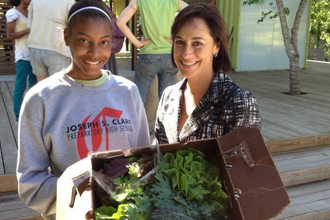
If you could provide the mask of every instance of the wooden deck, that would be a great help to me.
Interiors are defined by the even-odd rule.
[[[330,219],[330,118],[330,63],[308,62],[308,68],[301,71],[301,89],[306,94],[299,96],[292,96],[285,94],[289,89],[289,76],[287,71],[277,71],[230,73],[233,80],[243,88],[251,91],[257,99],[260,108],[262,119],[262,133],[283,181],[290,195],[291,203],[282,215],[276,219],[286,220],[321,219]],[[17,187],[14,174],[16,166],[17,150],[17,129],[13,112],[12,98],[14,82],[8,78],[0,77],[0,193],[6,191],[15,191]],[[12,219],[7,216],[16,216],[17,220],[37,215],[24,207],[15,193],[11,195],[0,195],[0,219]],[[133,72],[125,68],[122,75],[128,78],[132,77]],[[22,207],[21,213],[15,211],[17,207]],[[121,71],[122,60],[119,60],[119,71]],[[16,208],[9,210],[11,206]],[[10,203],[6,202],[11,199]]]
[[[17,128],[15,125],[15,117],[13,112],[12,91],[13,93],[14,82],[4,82],[0,81],[0,124],[1,122],[0,131],[0,149],[1,153],[0,162],[0,174],[8,174],[15,173],[17,153]]]
[[[233,73],[230,75],[239,86],[252,92],[256,98],[260,108],[262,120],[262,134],[266,141],[271,140],[292,138],[296,137],[316,135],[326,133],[330,133],[330,63],[308,62],[307,69],[301,70],[301,90],[306,95],[294,96],[284,94],[289,91],[289,75],[288,71],[247,72],[241,73]]]

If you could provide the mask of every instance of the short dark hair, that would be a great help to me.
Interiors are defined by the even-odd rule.
[[[82,8],[91,6],[99,8],[108,14],[109,17],[111,17],[109,10],[105,3],[101,0],[76,0],[76,2],[70,9],[68,14],[68,18],[75,12],[80,9]],[[69,23],[67,25],[70,30],[75,23],[75,22],[83,18],[100,18],[109,19],[103,13],[97,10],[92,10],[94,9],[90,10],[84,10],[80,12],[73,16]]]
[[[14,6],[18,6],[21,2],[20,0],[9,0],[9,3]]]
[[[193,23],[193,19],[198,18],[203,19],[207,25],[210,31],[210,35],[211,35],[215,42],[220,44],[220,48],[218,56],[214,57],[212,65],[215,73],[222,71],[229,73],[232,67],[230,61],[229,54],[228,35],[225,27],[225,23],[221,15],[216,7],[212,4],[199,3],[197,4],[193,4],[186,7],[176,16],[174,23],[171,29],[172,40],[174,40],[177,34],[182,27],[188,23]],[[172,63],[176,66],[174,60],[173,53],[174,43],[172,46]]]

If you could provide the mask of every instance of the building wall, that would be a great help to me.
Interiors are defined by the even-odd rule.
[[[246,5],[241,7],[239,26],[238,48],[237,53],[238,54],[237,61],[236,71],[270,70],[285,69],[289,69],[289,60],[285,51],[285,49],[280,22],[278,18],[274,19],[266,19],[260,23],[256,23],[261,17],[261,12],[266,12],[272,8],[268,5],[273,0],[266,0],[261,4],[255,4],[250,6]],[[308,0],[301,21],[298,36],[298,48],[300,56],[300,66],[302,69],[305,65],[306,55],[307,50],[306,45],[308,39],[310,0]],[[287,18],[289,29],[292,27],[297,9],[299,5],[300,1],[284,0],[284,6],[290,8],[290,14]],[[241,4],[242,2],[245,0],[241,0]]]

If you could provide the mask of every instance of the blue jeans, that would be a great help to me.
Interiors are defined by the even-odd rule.
[[[143,103],[145,103],[151,84],[155,78],[156,73],[157,75],[159,84],[158,89],[158,93],[159,99],[164,91],[168,86],[175,84],[175,77],[178,69],[173,66],[171,59],[171,54],[143,54],[138,57],[137,67],[134,79],[134,82],[137,86],[139,90]]]
[[[26,88],[27,80],[28,80],[29,85],[29,89],[37,83],[37,79],[35,75],[32,73],[32,69],[31,65],[29,61],[21,60],[20,60],[15,63],[16,69],[15,88],[14,86],[13,103],[14,112],[16,119],[17,122],[18,120],[19,114],[23,99],[24,93]]]

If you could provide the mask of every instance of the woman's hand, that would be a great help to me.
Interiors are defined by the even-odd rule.
[[[143,38],[139,41],[139,45],[136,45],[137,48],[140,48],[151,42],[151,39],[147,39],[147,40]]]

